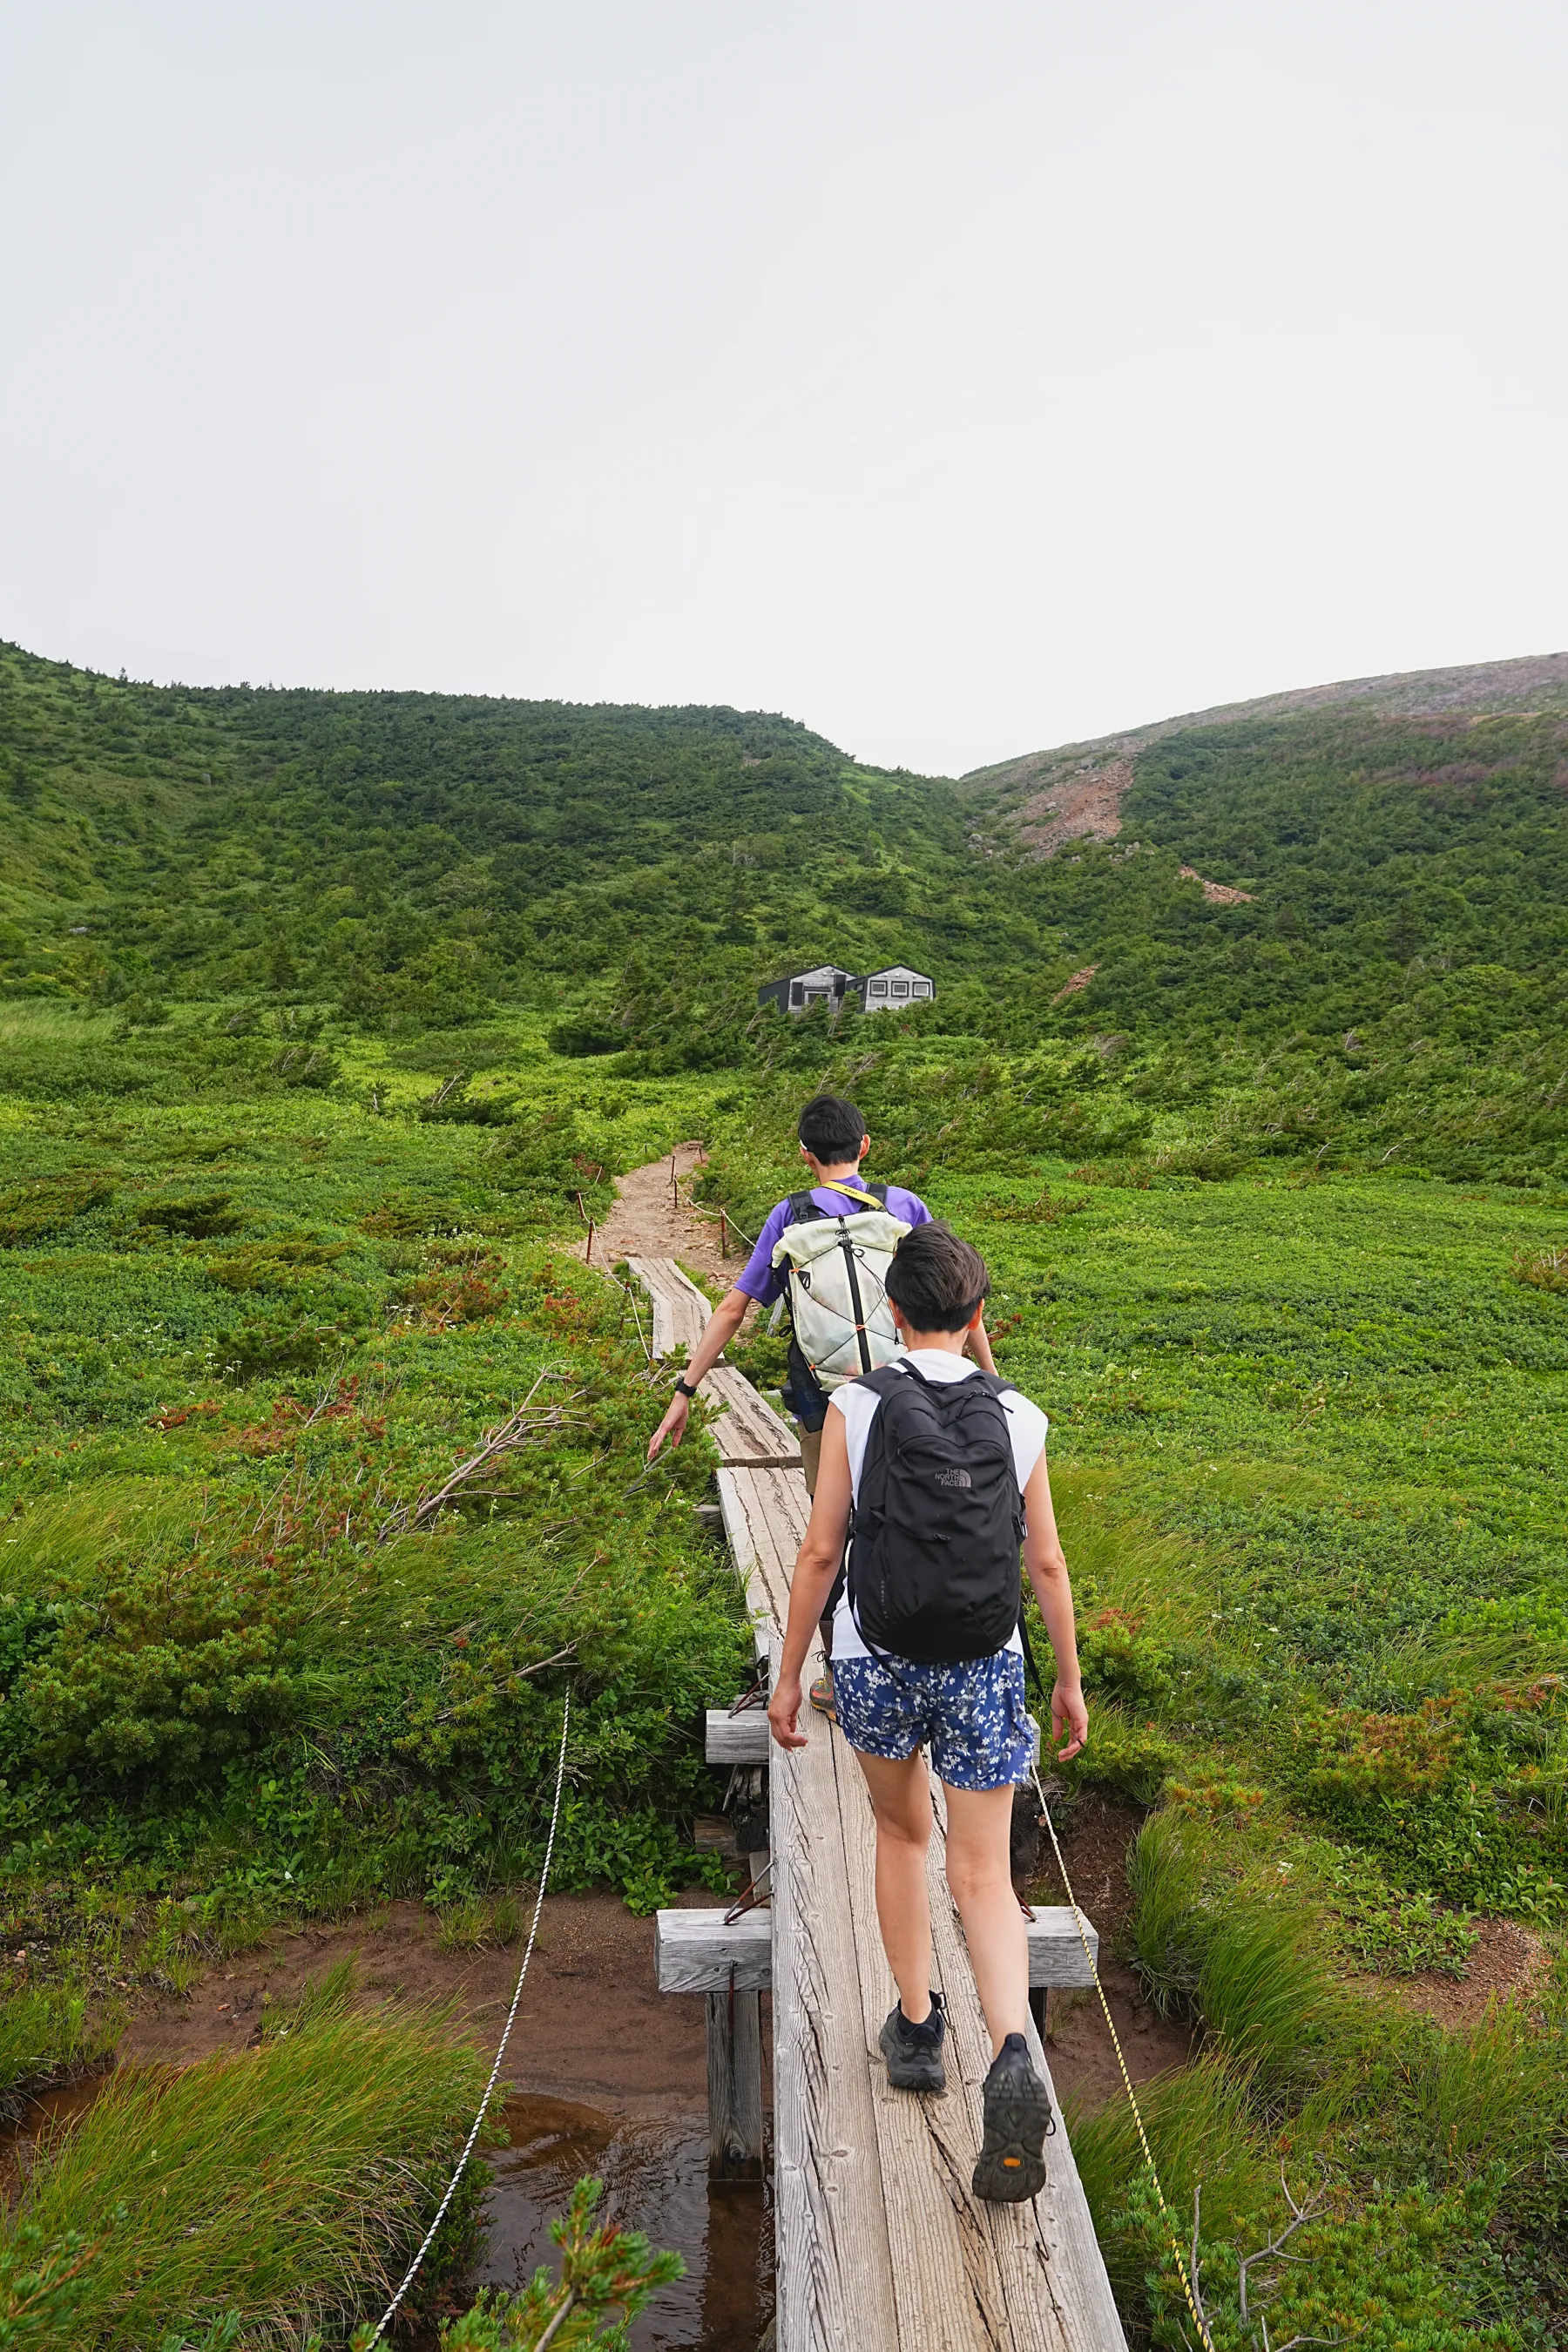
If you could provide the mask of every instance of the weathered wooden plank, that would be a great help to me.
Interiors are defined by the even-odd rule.
[[[771,1929],[766,1910],[756,1910],[726,1927],[724,1912],[715,1908],[666,1910],[656,1914],[656,1970],[659,1990],[686,1993],[728,1989],[731,1966],[736,1968],[735,1985],[745,1990],[769,1990],[772,1983]],[[1066,1906],[1037,1909],[1034,1920],[1026,1925],[1031,1987],[1048,1989],[1077,1989],[1092,1984],[1092,1976],[1071,1911]],[[1090,1925],[1088,1930],[1091,1951],[1098,1952],[1098,1937]]]
[[[724,1709],[706,1709],[705,1756],[709,1764],[764,1764],[771,1760],[772,1741],[765,1713],[758,1706],[735,1715]]]
[[[1029,1981],[1031,1988],[1065,1989],[1090,1986],[1094,1980],[1092,1965],[1085,1953],[1073,1912],[1067,1906],[1036,1906],[1032,1917],[1025,1923],[1029,1959]],[[1099,1942],[1097,1930],[1085,1919],[1089,1951],[1098,1960]]]
[[[690,1993],[729,1990],[732,1967],[736,1990],[751,1993],[771,1989],[773,1962],[771,1918],[767,1908],[752,1909],[727,1927],[722,1909],[664,1909],[656,1914],[656,1979],[660,1992]]]
[[[1049,2085],[1058,2127],[1047,2142],[1047,2185],[1037,2200],[1019,2208],[969,2201],[988,2243],[1015,2333],[997,2341],[1030,2352],[1125,2352],[1125,2341],[1039,2036],[1031,2016],[1024,2026],[1035,2063]],[[936,1969],[950,2009],[950,2104],[957,2088],[963,2136],[952,2153],[963,2159],[963,2186],[967,2195],[969,2169],[980,2143],[983,2082],[993,2055],[957,1917],[945,1881],[945,1803],[941,1783],[933,1780],[934,1832],[928,1860]]]
[[[766,1403],[752,1384],[734,1368],[720,1363],[705,1378],[700,1392],[718,1410],[710,1426],[723,1460],[752,1465],[800,1465],[799,1439],[795,1430]],[[647,1293],[653,1307],[652,1353],[659,1358],[679,1349],[694,1349],[712,1312],[706,1296],[672,1260],[635,1258],[628,1261],[630,1271]]]
[[[675,1297],[683,1302],[687,1311],[699,1315],[701,1325],[705,1324],[711,1311],[711,1306],[705,1290],[685,1272],[676,1260],[661,1259],[651,1262],[659,1267]]]
[[[837,1788],[831,1726],[808,1708],[802,1715],[807,1747],[778,1754],[770,1774],[773,1839],[774,2119],[779,2352],[898,2352],[899,2345],[884,2187],[879,2158]]]
[[[778,1470],[747,1471],[721,1469],[717,1482],[726,1531],[746,1591],[748,1606],[759,1629],[759,1655],[766,1653],[762,1633],[771,1622],[782,1629],[787,1618],[789,1581],[809,1512],[803,1480],[798,1472]]]
[[[801,1466],[799,1433],[764,1402],[753,1386],[736,1370],[721,1362],[704,1378],[700,1393],[717,1410],[708,1426],[723,1461],[738,1466]]]
[[[649,1295],[653,1310],[652,1353],[659,1358],[679,1349],[692,1349],[700,1337],[710,1311],[706,1297],[670,1259],[629,1258],[628,1269]]]
[[[710,2139],[709,2179],[715,2183],[760,2183],[763,2178],[764,2161],[760,2004],[757,1992],[731,1988],[707,1995],[706,2042]]]

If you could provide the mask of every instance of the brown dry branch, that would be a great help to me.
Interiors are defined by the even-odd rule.
[[[567,1374],[548,1369],[538,1376],[523,1402],[506,1421],[488,1433],[478,1453],[458,1465],[440,1487],[391,1516],[375,1538],[378,1546],[398,1533],[411,1532],[426,1524],[472,1484],[473,1479],[505,1454],[542,1444],[566,1430],[587,1426],[586,1416],[570,1410],[571,1399],[553,1403],[533,1403],[539,1391],[547,1381],[565,1381]]]
[[[1238,2316],[1244,2327],[1261,2326],[1263,2352],[1299,2352],[1306,2346],[1337,2347],[1342,2339],[1298,2334],[1278,2347],[1271,2342],[1266,2313],[1248,2314],[1248,2281],[1253,2265],[1265,2261],[1301,2262],[1309,2258],[1282,2252],[1296,2230],[1318,2218],[1327,2205],[1329,2191],[1325,2183],[1304,2204],[1299,2205],[1289,2190],[1283,2164],[1280,2168],[1281,2188],[1293,2219],[1253,2254],[1238,2257]],[[1202,2291],[1200,2257],[1201,2182],[1194,2187],[1193,2231],[1189,2260],[1189,2275],[1193,2306],[1205,2347],[1212,2345],[1212,2328]]]
[[[521,1668],[510,1668],[499,1678],[503,1685],[518,1684],[574,1655],[578,1643],[574,1640],[552,1654]],[[443,1724],[455,1718],[462,1710],[460,1704],[441,1709],[430,1719],[433,1724]]]

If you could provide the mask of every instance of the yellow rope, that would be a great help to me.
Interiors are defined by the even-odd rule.
[[[1197,2302],[1172,2217],[1167,2206],[1124,2055],[1086,1930],[1086,1922],[1075,1897],[1037,1769],[1031,1768],[1042,1820],[1049,1832],[1056,1859],[1114,2049],[1154,2193],[1170,2238],[1171,2248],[1191,2317],[1205,2352],[1215,2352],[1212,2338]]]

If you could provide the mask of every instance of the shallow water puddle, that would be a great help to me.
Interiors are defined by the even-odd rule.
[[[773,2310],[772,2201],[768,2189],[709,2191],[707,2130],[681,2121],[618,2120],[589,2106],[541,2095],[519,2095],[507,2102],[502,2119],[512,2144],[489,2155],[495,2180],[484,2208],[489,2243],[473,2283],[514,2287],[559,2257],[548,2230],[580,2175],[592,2173],[605,2179],[604,2215],[620,2225],[643,2231],[656,2248],[674,2248],[687,2261],[686,2277],[660,2294],[631,2331],[634,2352],[754,2352]]]

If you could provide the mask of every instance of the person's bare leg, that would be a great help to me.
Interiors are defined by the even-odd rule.
[[[962,1790],[947,1786],[947,1881],[959,1909],[978,1990],[995,2056],[1009,2032],[1026,2032],[1028,2016],[1027,1937],[1010,1873],[1010,1838],[1013,1796],[1012,1786],[988,1791]]]
[[[902,2015],[912,2024],[922,2023],[931,2012],[931,1937],[925,1862],[932,1824],[930,1788],[923,1754],[918,1749],[908,1759],[893,1762],[856,1752],[870,1794],[877,1824],[875,1886],[879,1920],[885,1950],[899,1990]]]

